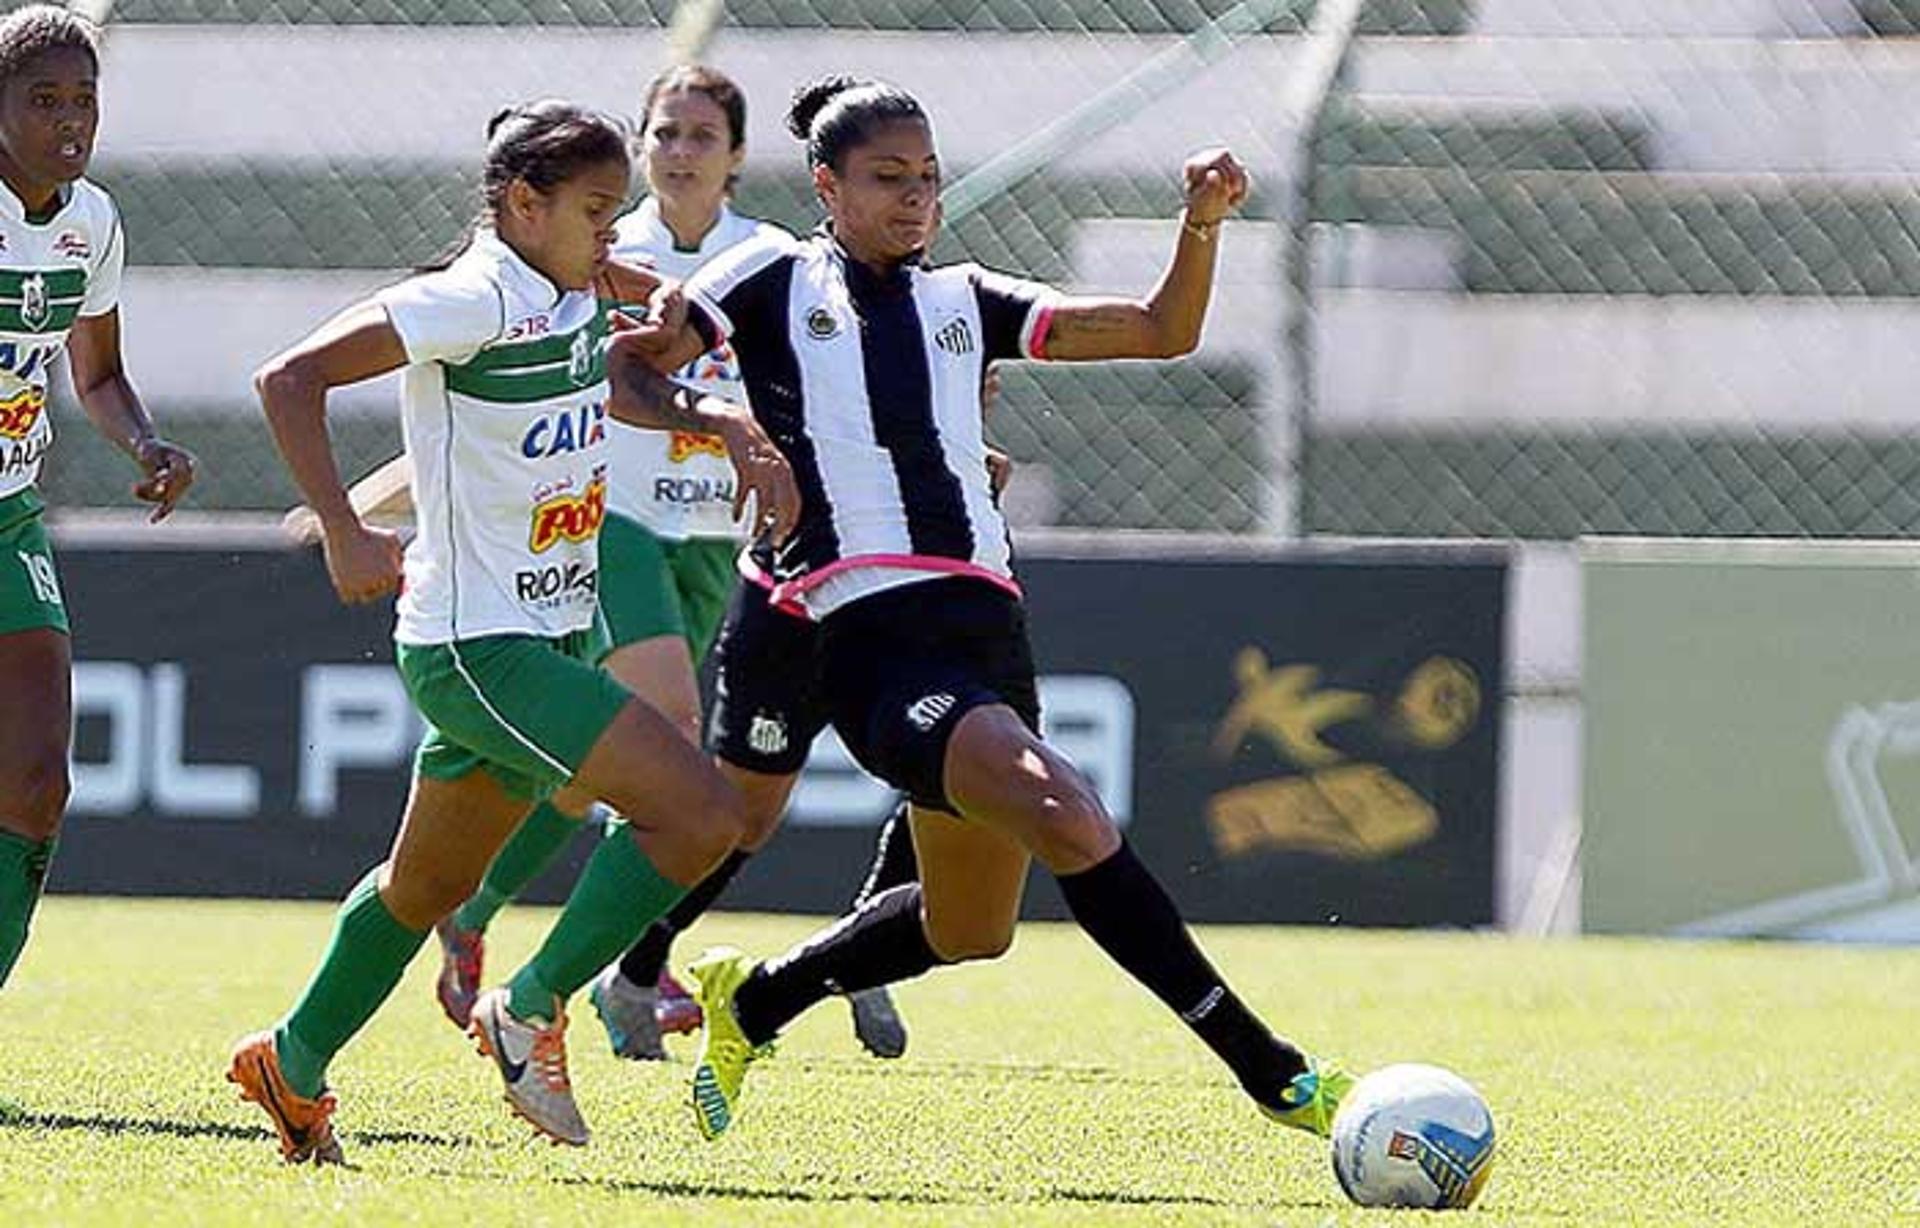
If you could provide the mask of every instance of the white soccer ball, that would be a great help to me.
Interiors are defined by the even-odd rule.
[[[1495,1151],[1495,1125],[1485,1101],[1469,1083],[1445,1069],[1420,1063],[1384,1067],[1361,1078],[1344,1099],[1332,1123],[1332,1159],[1337,1180],[1353,1202],[1369,1207],[1464,1208],[1471,1204],[1488,1180]]]

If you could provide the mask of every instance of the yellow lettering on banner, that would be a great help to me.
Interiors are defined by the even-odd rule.
[[[1321,733],[1333,725],[1367,715],[1373,702],[1365,693],[1342,689],[1317,690],[1320,669],[1302,664],[1272,668],[1260,648],[1245,647],[1236,657],[1234,668],[1240,695],[1219,725],[1214,740],[1214,753],[1223,758],[1231,756],[1251,733],[1262,734],[1295,763],[1305,767],[1326,766],[1345,757],[1322,740]]]
[[[1425,799],[1384,767],[1376,764],[1348,764],[1305,776],[1269,780],[1227,790],[1211,799],[1207,821],[1215,847],[1224,857],[1237,858],[1258,851],[1302,851],[1354,860],[1382,859],[1429,840],[1439,829],[1439,815]]]

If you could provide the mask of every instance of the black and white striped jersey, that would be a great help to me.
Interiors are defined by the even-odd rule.
[[[987,363],[1009,358],[1041,359],[1053,290],[967,264],[932,269],[910,264],[883,276],[849,257],[831,236],[822,232],[801,240],[778,234],[739,245],[705,266],[687,283],[691,319],[710,346],[728,340],[737,354],[753,413],[792,465],[805,503],[800,526],[774,559],[775,601],[801,605],[816,617],[871,592],[939,575],[972,574],[1015,591],[1007,529],[990,489],[982,428],[981,388]]]

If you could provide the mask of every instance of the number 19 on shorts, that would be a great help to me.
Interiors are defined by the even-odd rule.
[[[56,574],[50,556],[17,551],[17,556],[26,571],[36,600],[51,605],[63,605]]]

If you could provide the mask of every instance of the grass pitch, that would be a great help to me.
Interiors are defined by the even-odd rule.
[[[670,1039],[676,1061],[645,1066],[612,1059],[583,996],[575,1005],[572,1076],[595,1141],[579,1151],[535,1143],[502,1106],[493,1072],[438,1014],[429,989],[438,954],[425,950],[394,999],[334,1066],[348,1171],[282,1167],[263,1116],[221,1080],[230,1041],[275,1019],[293,1000],[326,939],[332,910],[324,905],[54,898],[43,906],[32,945],[0,1003],[0,1216],[6,1223],[703,1224],[1406,1224],[1422,1216],[1350,1208],[1332,1180],[1324,1143],[1265,1125],[1205,1050],[1068,926],[1028,926],[1003,962],[936,973],[899,992],[913,1037],[907,1057],[888,1064],[861,1055],[840,1002],[817,1008],[750,1077],[742,1121],[718,1144],[699,1140],[684,1101],[690,1042]],[[1449,1065],[1475,1082],[1493,1105],[1501,1140],[1491,1185],[1464,1222],[1553,1225],[1920,1222],[1920,957],[1904,950],[1608,941],[1528,942],[1498,937],[1216,927],[1201,938],[1238,987],[1281,1031],[1360,1067],[1414,1059]],[[677,960],[716,940],[769,952],[808,932],[807,920],[720,913],[682,940]],[[516,908],[496,926],[491,967],[503,975],[532,947],[551,912]]]

